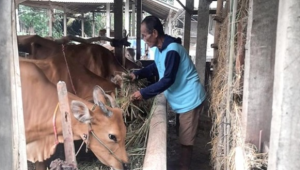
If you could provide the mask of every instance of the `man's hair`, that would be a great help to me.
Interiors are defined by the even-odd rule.
[[[149,34],[153,33],[154,29],[158,32],[158,36],[163,36],[164,34],[164,32],[162,24],[158,18],[154,16],[149,16],[145,17],[141,23],[141,24],[145,23],[148,33],[151,33]]]

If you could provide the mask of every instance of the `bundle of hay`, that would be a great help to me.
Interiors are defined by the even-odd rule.
[[[124,120],[127,126],[126,148],[130,158],[131,165],[131,169],[141,169],[142,167],[145,154],[148,136],[150,119],[151,119],[152,113],[151,109],[153,104],[153,99],[144,100],[140,101],[131,101],[131,95],[136,91],[142,88],[146,87],[147,83],[146,79],[131,81],[129,79],[123,78],[123,87],[117,91],[117,103],[119,104],[120,108],[124,110]]]

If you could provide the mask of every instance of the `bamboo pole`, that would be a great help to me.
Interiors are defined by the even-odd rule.
[[[230,34],[228,34],[228,38],[230,47],[228,51],[227,52],[227,56],[229,57],[228,66],[228,79],[227,86],[228,84],[227,92],[226,115],[226,139],[227,143],[223,146],[226,146],[226,157],[228,156],[230,149],[230,122],[230,118],[232,95],[232,89],[233,75],[233,71],[234,53],[235,43],[234,45],[235,39],[235,22],[237,6],[237,0],[231,0],[230,5],[230,9],[229,28]],[[228,159],[227,158],[226,165],[226,169],[229,170],[230,168]]]

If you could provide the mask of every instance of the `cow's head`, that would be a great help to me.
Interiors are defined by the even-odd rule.
[[[125,148],[126,127],[125,126],[122,115],[123,111],[118,108],[112,108],[105,105],[106,103],[105,95],[102,89],[98,86],[95,86],[93,94],[94,102],[96,107],[89,108],[83,103],[79,101],[71,101],[71,109],[75,117],[81,122],[87,124],[88,130],[90,133],[87,132],[87,129],[81,130],[80,134],[86,142],[88,146],[100,161],[106,165],[111,167],[116,170],[128,169],[128,157]],[[85,140],[85,136],[89,134],[88,138]]]

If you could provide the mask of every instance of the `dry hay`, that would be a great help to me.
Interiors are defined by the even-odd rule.
[[[226,119],[226,110],[228,83],[228,70],[229,66],[228,63],[229,57],[226,53],[228,48],[228,40],[227,36],[228,30],[228,16],[227,16],[220,28],[219,49],[219,54],[217,60],[214,64],[214,71],[210,91],[211,96],[210,101],[211,105],[209,111],[213,121],[213,126],[211,132],[212,138],[211,163],[215,169],[220,168],[220,169],[235,170],[236,168],[236,156],[238,148],[241,148],[242,152],[242,156],[244,159],[244,169],[249,170],[253,168],[260,169],[267,166],[267,154],[263,153],[258,153],[256,147],[249,143],[245,143],[245,135],[242,129],[242,124],[241,120],[242,112],[242,99],[243,89],[242,85],[243,79],[243,69],[239,74],[234,71],[233,75],[233,80],[231,89],[232,101],[230,101],[230,109],[228,117],[230,117],[230,131],[228,135],[224,130],[225,126],[228,126]],[[245,21],[244,19],[247,15],[248,0],[239,0],[236,23],[241,20]],[[225,156],[225,151],[226,147],[224,143],[229,143],[229,150]],[[226,138],[229,134],[229,141],[226,142]],[[235,51],[237,51],[237,45],[235,42]],[[240,17],[244,15],[244,18]],[[234,38],[236,39],[236,34]]]
[[[123,85],[122,89],[118,93],[117,99],[118,103],[123,104],[120,106],[124,111],[124,120],[126,124],[128,124],[127,130],[126,143],[126,148],[130,158],[131,169],[142,169],[143,162],[145,154],[148,137],[149,127],[151,117],[153,112],[152,111],[155,106],[153,103],[153,99],[144,100],[140,101],[136,101],[132,102],[130,96],[132,94],[136,91],[146,86],[147,80],[144,79],[136,81],[129,81],[124,78]]]

